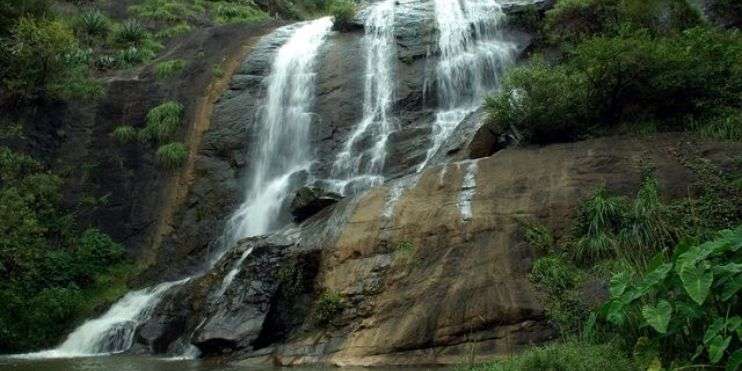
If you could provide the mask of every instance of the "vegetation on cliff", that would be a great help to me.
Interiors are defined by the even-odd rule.
[[[490,118],[501,131],[514,130],[527,142],[541,144],[582,139],[591,136],[625,132],[632,133],[694,130],[715,138],[737,140],[742,139],[742,109],[740,95],[742,88],[742,36],[737,29],[723,29],[707,24],[686,1],[581,0],[569,1],[563,0],[547,11],[541,30],[539,49],[548,53],[549,57],[534,56],[529,64],[513,69],[505,80],[502,92],[488,100]],[[530,26],[534,23],[530,18],[522,16]]]

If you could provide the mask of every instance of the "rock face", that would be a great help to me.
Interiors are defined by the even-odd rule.
[[[329,192],[318,187],[303,187],[297,191],[295,196],[290,205],[291,212],[296,222],[301,222],[316,214],[323,209],[336,203],[343,197],[333,192]]]
[[[505,149],[490,157],[440,166],[340,202],[299,226],[273,236],[244,240],[209,275],[201,277],[163,301],[152,320],[141,329],[139,338],[160,345],[174,338],[193,343],[207,355],[219,354],[242,364],[297,365],[303,364],[374,365],[446,364],[487,360],[555,336],[527,276],[536,254],[524,243],[516,218],[530,217],[563,234],[578,203],[601,185],[622,195],[636,192],[645,165],[651,162],[666,196],[684,196],[695,174],[683,165],[683,156],[701,156],[717,163],[742,150],[741,144],[689,143],[677,134],[646,138],[611,138],[532,149]],[[338,294],[343,308],[325,327],[313,320],[322,308],[318,302],[323,293]],[[252,253],[223,295],[215,295],[241,255],[250,248]],[[586,291],[599,296],[601,287],[586,287]]]

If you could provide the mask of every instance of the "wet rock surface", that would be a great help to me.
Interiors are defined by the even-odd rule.
[[[337,203],[342,197],[342,196],[318,187],[301,187],[296,193],[291,203],[290,208],[295,221],[300,223],[312,216],[316,214],[323,209]]]
[[[729,154],[742,150],[738,143],[688,142],[679,135],[662,135],[642,139],[618,137],[529,149],[509,148],[476,161],[475,183],[471,197],[471,216],[464,217],[461,202],[467,172],[472,170],[472,160],[432,168],[408,182],[390,209],[392,186],[381,186],[330,207],[299,226],[270,237],[251,238],[240,243],[209,275],[199,278],[171,298],[165,298],[150,322],[140,329],[139,339],[152,345],[151,329],[185,329],[177,335],[197,345],[205,354],[222,356],[245,365],[297,365],[301,364],[376,365],[450,364],[465,361],[474,353],[475,361],[482,361],[551,339],[556,334],[546,319],[536,291],[527,277],[536,254],[522,238],[516,219],[528,216],[553,229],[558,236],[569,228],[569,221],[580,201],[601,185],[618,194],[633,194],[639,185],[644,164],[652,162],[664,194],[674,197],[684,196],[694,176],[677,154],[694,152],[724,166]],[[323,294],[332,292],[340,298],[341,308],[325,326],[313,321]],[[254,250],[222,297],[213,297],[241,254],[250,248]],[[604,286],[596,282],[583,288],[587,299],[604,296]],[[160,350],[173,333],[154,340]],[[187,311],[187,326],[179,325],[182,311]]]

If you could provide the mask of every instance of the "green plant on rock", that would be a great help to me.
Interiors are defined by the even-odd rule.
[[[114,28],[113,37],[115,43],[126,46],[137,46],[142,45],[149,36],[149,34],[143,25],[139,21],[133,20],[128,20]]]
[[[167,79],[172,77],[176,75],[182,71],[186,67],[186,62],[182,60],[178,59],[166,61],[157,64],[155,67],[155,75],[157,79]]]
[[[188,156],[188,150],[186,146],[181,143],[170,143],[159,147],[156,153],[156,157],[159,165],[166,169],[173,170],[181,167],[186,163]]]
[[[113,136],[119,144],[127,144],[132,142],[137,139],[137,130],[130,126],[118,126],[112,133]]]
[[[216,14],[215,20],[221,24],[244,23],[254,22],[267,19],[268,15],[253,4],[225,3],[220,3],[216,5],[215,15]]]
[[[330,291],[323,292],[315,304],[313,315],[315,323],[320,326],[326,326],[344,310],[345,306],[342,301],[342,296],[338,293]]]
[[[635,342],[640,343],[643,349],[655,352],[669,362],[677,358],[689,362],[708,362],[715,365],[728,363],[728,370],[734,370],[742,364],[742,305],[738,292],[742,287],[742,225],[732,230],[725,230],[719,233],[716,239],[701,244],[684,241],[677,246],[671,258],[657,257],[654,269],[649,270],[643,277],[635,278],[625,273],[616,274],[611,281],[610,290],[611,298],[601,310],[602,318]]]
[[[357,11],[355,2],[351,0],[331,0],[327,6],[327,10],[334,18],[334,29],[342,31],[346,31],[352,29],[352,23]]]
[[[150,141],[160,142],[172,139],[180,127],[182,122],[183,106],[175,101],[168,101],[150,110],[147,115],[147,126],[138,133],[142,139]]]
[[[79,34],[95,37],[105,37],[108,33],[110,29],[110,22],[107,16],[98,10],[87,10],[80,15],[76,21],[76,29]]]

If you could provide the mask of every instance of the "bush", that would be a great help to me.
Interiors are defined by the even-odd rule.
[[[679,361],[694,362],[704,361],[715,365],[730,362],[742,363],[742,316],[742,303],[738,294],[742,275],[742,225],[733,230],[722,231],[715,240],[700,244],[685,241],[676,247],[671,259],[661,259],[642,278],[633,278],[627,273],[616,274],[611,281],[611,298],[601,310],[601,316],[624,336],[637,344],[637,350],[662,357],[666,364],[674,363],[675,367]]]
[[[320,326],[326,326],[338,315],[342,312],[345,307],[339,294],[334,292],[326,291],[319,298],[315,305],[314,312],[314,319],[316,324]]]
[[[130,126],[118,126],[112,133],[113,136],[119,144],[127,144],[132,142],[137,139],[137,134],[136,129]]]
[[[587,122],[591,122],[587,105],[587,82],[582,74],[574,73],[562,67],[551,68],[538,61],[528,66],[515,68],[509,72],[498,95],[487,100],[486,106],[492,120],[502,132],[513,127],[527,142],[542,143],[578,139],[586,130]]]
[[[76,70],[75,60],[66,57],[77,50],[77,42],[71,29],[60,21],[40,20],[21,18],[12,31],[11,37],[4,41],[0,53],[2,69],[2,82],[9,93],[24,98],[33,98],[43,95],[54,95],[60,91],[59,87],[63,86],[74,77]]]
[[[228,3],[221,3],[217,5],[215,13],[216,15],[215,20],[220,24],[243,23],[254,22],[269,18],[268,15],[253,5],[249,5]]]
[[[157,79],[167,79],[172,77],[176,75],[185,68],[185,61],[177,59],[173,60],[158,63],[155,67],[155,75]]]
[[[557,294],[567,289],[574,287],[576,280],[576,273],[573,267],[561,257],[557,256],[547,256],[537,260],[534,264],[530,276],[531,281],[541,286],[552,293]]]
[[[140,133],[142,139],[161,142],[172,138],[177,132],[180,127],[183,113],[183,106],[176,102],[170,101],[157,106],[148,112],[147,117],[147,125]]]
[[[327,10],[334,18],[334,24],[333,29],[341,31],[346,31],[352,29],[352,23],[355,17],[357,11],[355,3],[351,0],[331,0],[327,6]]]
[[[172,170],[181,167],[186,163],[188,156],[188,150],[186,146],[180,143],[171,143],[159,147],[156,154],[158,164],[163,168]]]
[[[120,45],[129,46],[137,46],[143,44],[148,37],[148,33],[142,24],[135,20],[128,20],[114,29],[113,38],[114,42]]]
[[[618,6],[619,0],[559,0],[552,9],[546,12],[545,21],[545,29],[549,40],[554,43],[576,43],[588,37],[608,31],[616,28],[618,24]]]
[[[79,16],[77,23],[77,27],[78,33],[96,37],[101,37],[106,36],[109,30],[109,20],[104,14],[97,10],[88,10]]]
[[[611,344],[597,345],[586,342],[570,341],[563,343],[558,343],[530,349],[521,354],[516,355],[504,360],[481,366],[473,367],[472,370],[479,371],[532,371],[555,370],[584,371],[593,371],[597,370],[608,371],[629,371],[638,369],[626,355],[617,347]]]
[[[109,237],[98,230],[90,229],[80,234],[72,214],[62,207],[61,179],[43,171],[42,166],[31,158],[11,151],[6,148],[0,148],[0,274],[0,300],[3,304],[0,308],[0,347],[4,352],[23,351],[55,344],[77,321],[82,309],[114,300],[119,296],[106,295],[105,299],[96,294],[111,275],[111,268],[123,263],[123,249]],[[119,295],[125,290],[117,290]]]

